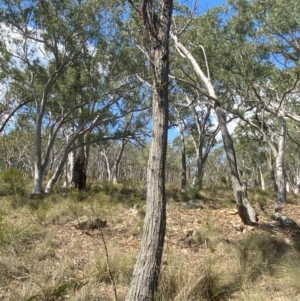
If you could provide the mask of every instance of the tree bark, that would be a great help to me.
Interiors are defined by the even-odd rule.
[[[75,188],[77,188],[80,190],[82,190],[86,188],[86,181],[85,162],[85,157],[81,155],[80,157],[79,155],[75,163],[74,168],[73,177],[72,181],[74,184]]]
[[[42,184],[43,180],[43,175],[42,154],[42,129],[41,131],[42,125],[42,119],[44,112],[44,105],[42,105],[42,109],[39,109],[35,127],[35,149],[34,170],[34,181],[33,194],[39,194],[43,192]]]
[[[104,149],[102,152],[101,150],[101,154],[104,158],[104,161],[106,169],[106,175],[107,173],[106,179],[109,183],[111,180],[111,170],[108,158],[106,154],[106,152]]]
[[[284,152],[286,133],[286,124],[283,116],[280,116],[279,119],[281,123],[281,130],[279,139],[278,144],[278,150],[276,158],[276,172],[278,191],[278,195],[277,202],[280,203],[285,203],[286,201],[286,181],[284,165]]]
[[[187,173],[186,160],[185,141],[183,129],[183,124],[182,120],[178,117],[178,121],[180,133],[181,152],[181,166],[182,170],[181,175],[181,192],[185,192],[186,191],[187,181]]]
[[[141,16],[150,38],[151,46],[151,50],[150,59],[154,74],[153,77],[153,101],[152,105],[153,113],[153,121],[152,138],[148,162],[147,175],[147,202],[146,213],[141,244],[137,259],[129,292],[125,301],[146,301],[153,300],[158,280],[163,250],[166,225],[166,206],[165,183],[165,167],[167,144],[168,120],[168,85],[169,63],[169,34],[173,4],[173,0],[159,0],[155,1],[145,0],[142,3],[142,9]],[[135,7],[138,12],[139,8],[134,6],[133,1],[130,1],[131,5]]]
[[[117,156],[117,157],[114,162],[112,170],[112,182],[113,184],[117,184],[119,175],[119,172],[121,160],[125,149],[126,143],[127,145],[128,140],[122,139],[121,148]]]
[[[266,188],[264,176],[262,170],[262,169],[263,168],[259,167],[260,178],[261,184],[261,189],[264,191]]]
[[[66,152],[65,152],[58,165],[56,168],[54,173],[47,183],[47,184],[45,188],[45,193],[50,193],[54,185],[58,180],[63,170],[63,168],[67,163],[68,167],[70,163],[69,160],[70,153],[72,156],[73,157],[71,158],[74,159],[73,154],[71,151],[69,154]],[[68,182],[66,178],[66,182],[66,186],[63,186],[68,188],[69,186],[67,183],[71,184],[72,179],[71,177],[70,182]],[[66,174],[66,177],[67,179],[68,174]],[[73,161],[73,159],[72,161],[72,163],[75,163]],[[74,164],[73,164],[73,166],[74,168]],[[73,168],[71,170],[73,171]],[[66,162],[67,161],[69,162]]]
[[[220,128],[222,134],[222,138],[227,158],[231,173],[231,178],[235,200],[237,205],[239,215],[244,224],[251,225],[257,223],[258,219],[254,209],[251,205],[248,199],[247,194],[247,187],[244,185],[242,186],[239,178],[237,165],[234,147],[231,137],[227,128],[225,119],[221,107],[216,101],[214,106]]]
[[[299,194],[300,192],[300,176],[298,175],[297,174],[295,189],[294,187],[294,192],[295,194]]]

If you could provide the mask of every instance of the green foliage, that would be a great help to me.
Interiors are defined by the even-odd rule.
[[[22,171],[18,169],[12,168],[10,168],[0,173],[0,178],[5,185],[8,193],[13,195],[15,194],[23,196],[25,193],[25,180]]]

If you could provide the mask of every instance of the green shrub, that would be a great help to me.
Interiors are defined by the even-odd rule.
[[[5,184],[8,194],[13,194],[24,195],[25,193],[25,181],[21,170],[13,168],[10,168],[6,170],[2,172],[1,172],[0,176],[3,183]]]

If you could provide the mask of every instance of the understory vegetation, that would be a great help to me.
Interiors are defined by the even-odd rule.
[[[1,300],[22,301],[37,300],[41,301],[68,300],[80,301],[113,300],[124,300],[129,288],[141,236],[146,205],[140,198],[143,187],[142,183],[136,183],[128,181],[118,185],[89,183],[89,189],[85,191],[70,191],[57,188],[51,195],[31,196],[29,186],[23,178],[24,184],[23,189],[15,188],[16,183],[2,183],[0,189],[0,292]],[[227,300],[297,300],[300,296],[300,232],[297,226],[292,228],[280,227],[266,222],[272,222],[273,193],[251,189],[248,196],[261,216],[257,227],[247,227],[242,231],[238,231],[231,225],[240,219],[234,212],[235,206],[231,191],[223,187],[203,188],[200,192],[190,188],[186,193],[181,193],[179,188],[174,185],[167,188],[167,231],[158,289],[155,297],[156,301]],[[81,230],[74,227],[73,223],[79,216],[95,216],[107,221],[107,227],[93,230]],[[289,206],[293,206],[293,212],[298,211],[299,199],[291,194],[284,210],[288,210]],[[199,200],[205,207],[201,209],[187,207],[189,200]]]

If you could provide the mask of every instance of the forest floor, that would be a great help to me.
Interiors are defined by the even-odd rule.
[[[101,193],[90,196],[83,200],[74,200],[75,192],[72,199],[53,197],[44,201],[42,206],[35,201],[12,210],[12,199],[2,198],[0,229],[0,301],[49,301],[60,300],[103,301],[116,300],[112,277],[115,282],[117,300],[124,300],[129,287],[133,268],[141,240],[145,203],[140,201],[135,203],[110,201],[109,195]],[[255,226],[243,226],[232,202],[224,203],[202,195],[205,209],[188,209],[185,202],[169,201],[167,207],[167,227],[160,281],[156,300],[166,301],[211,300],[262,300],[291,301],[300,300],[300,212],[300,206],[295,196],[293,202],[283,205],[280,213],[297,223],[287,227],[274,219],[274,204],[271,199],[259,204],[255,202],[255,208],[259,215],[259,223]],[[82,230],[74,228],[74,220],[81,215],[97,216],[107,221],[107,228],[92,230]]]

